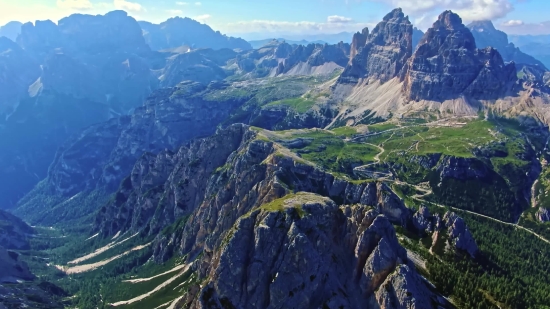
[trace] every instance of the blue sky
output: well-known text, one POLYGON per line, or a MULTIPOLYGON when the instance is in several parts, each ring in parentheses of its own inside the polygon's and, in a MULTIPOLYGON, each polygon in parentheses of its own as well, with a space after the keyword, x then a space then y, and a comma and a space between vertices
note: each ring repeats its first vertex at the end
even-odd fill
POLYGON ((550 34, 550 0, 544 0, 196 0, 7 0, 0 0, 0 26, 12 20, 16 20, 24 22, 37 20, 50 19, 56 21, 73 13, 102 14, 115 9, 123 9, 137 19, 159 23, 171 17, 177 16, 194 18, 222 32, 250 39, 288 35, 296 36, 326 33, 351 32, 357 31, 366 26, 373 27, 387 12, 396 7, 402 7, 413 23, 422 29, 428 28, 440 12, 446 9, 450 9, 460 14, 466 22, 481 19, 492 19, 497 27, 511 34, 550 34))

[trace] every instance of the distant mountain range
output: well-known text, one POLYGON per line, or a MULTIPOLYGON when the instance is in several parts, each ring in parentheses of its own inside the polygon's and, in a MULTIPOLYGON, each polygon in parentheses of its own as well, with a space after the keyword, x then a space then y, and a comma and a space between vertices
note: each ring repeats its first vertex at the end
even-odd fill
POLYGON ((288 40, 284 38, 273 38, 271 39, 266 39, 250 41, 249 42, 254 49, 257 49, 270 44, 274 42, 285 42, 291 45, 299 45, 318 44, 329 44, 326 42, 321 40, 315 41, 300 40, 296 41, 292 40, 288 40))
POLYGON ((531 55, 542 62, 547 68, 550 68, 550 35, 540 35, 536 36, 528 35, 510 35, 509 37, 510 41, 523 50, 527 51, 531 55))
POLYGON ((12 21, 5 25, 0 27, 0 37, 4 36, 8 38, 13 41, 15 41, 18 35, 20 34, 22 23, 16 21, 12 21))
POLYGON ((202 24, 192 19, 176 17, 177 18, 171 18, 160 24, 154 24, 144 21, 140 21, 139 24, 143 30, 143 34, 146 41, 153 50, 160 50, 179 47, 185 45, 194 48, 205 48, 220 49, 224 48, 245 50, 252 49, 251 45, 243 39, 231 37, 222 34, 218 31, 215 31, 206 24, 202 24))

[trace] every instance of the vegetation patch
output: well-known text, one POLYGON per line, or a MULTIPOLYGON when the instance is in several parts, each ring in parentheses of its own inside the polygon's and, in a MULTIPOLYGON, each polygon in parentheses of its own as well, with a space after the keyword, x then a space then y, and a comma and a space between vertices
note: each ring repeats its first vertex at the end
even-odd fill
POLYGON ((315 104, 316 103, 314 100, 301 97, 298 98, 288 99, 287 99, 276 101, 265 105, 266 107, 273 106, 285 106, 289 107, 293 109, 297 112, 300 113, 304 113, 311 109, 315 104))

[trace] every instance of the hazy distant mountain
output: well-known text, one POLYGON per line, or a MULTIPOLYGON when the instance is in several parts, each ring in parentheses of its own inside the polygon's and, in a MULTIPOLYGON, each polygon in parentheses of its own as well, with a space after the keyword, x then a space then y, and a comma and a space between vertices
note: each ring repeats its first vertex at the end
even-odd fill
POLYGON ((415 27, 413 29, 412 41, 413 51, 417 47, 420 41, 424 35, 424 32, 415 27))
POLYGON ((225 36, 218 31, 215 31, 206 24, 202 24, 192 19, 176 17, 177 18, 171 18, 160 24, 154 24, 144 21, 138 22, 143 30, 143 34, 146 41, 153 50, 161 50, 178 47, 185 45, 194 48, 205 48, 220 49, 224 48, 235 49, 241 49, 245 50, 252 49, 251 45, 243 39, 225 36))
MULTIPOLYGON (((544 67, 544 64, 534 57, 525 53, 513 44, 509 42, 507 34, 504 32, 496 29, 491 21, 485 20, 487 21, 479 21, 473 22, 467 26, 471 31, 476 41, 477 48, 484 48, 490 46, 496 48, 506 62, 513 61, 518 64, 536 65, 544 67)), ((530 53, 532 49, 528 49, 530 53)))
POLYGON ((22 23, 15 21, 13 21, 1 27, 0 28, 0 37, 4 36, 12 40, 14 42, 21 31, 21 29, 22 23))
POLYGON ((145 42, 140 27, 134 19, 122 11, 116 11, 97 16, 76 14, 60 20, 57 25, 50 20, 24 24, 17 39, 17 44, 5 38, 0 39, 0 116, 0 141, 0 207, 9 208, 39 181, 43 179, 59 145, 69 136, 91 124, 104 121, 115 115, 126 113, 141 104, 159 83, 149 66, 156 56, 145 42))
POLYGON ((239 33, 238 36, 245 38, 248 42, 255 41, 261 41, 265 40, 269 36, 279 38, 284 38, 287 42, 292 41, 305 41, 309 43, 321 43, 336 44, 340 42, 351 43, 352 39, 354 33, 350 32, 344 32, 333 34, 300 34, 278 33, 267 34, 257 32, 259 33, 239 33))
POLYGON ((260 48, 269 44, 270 44, 275 41, 281 42, 285 42, 291 45, 299 45, 318 44, 327 44, 327 42, 319 40, 317 41, 297 40, 299 41, 292 40, 288 40, 284 38, 277 38, 279 39, 271 38, 273 39, 268 39, 249 41, 249 42, 255 50, 256 49, 260 48))
POLYGON ((510 35, 509 37, 510 41, 523 50, 528 51, 531 55, 535 57, 539 60, 548 68, 550 68, 550 35, 539 35, 535 36, 531 35, 510 35))

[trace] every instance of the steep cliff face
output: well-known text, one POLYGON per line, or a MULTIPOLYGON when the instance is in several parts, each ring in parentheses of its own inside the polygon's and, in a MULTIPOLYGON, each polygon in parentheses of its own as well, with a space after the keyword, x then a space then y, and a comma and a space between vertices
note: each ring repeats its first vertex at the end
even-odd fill
POLYGON ((0 36, 0 124, 4 121, 6 116, 14 112, 21 99, 28 97, 28 86, 34 82, 40 75, 40 66, 28 54, 12 41, 5 37, 0 36))
POLYGON ((354 34, 353 46, 350 55, 355 54, 339 79, 339 83, 350 83, 355 84, 364 79, 374 79, 379 80, 383 83, 399 75, 406 62, 412 53, 412 43, 413 29, 412 25, 401 9, 396 9, 384 17, 382 21, 369 33, 367 28, 361 33, 354 34))
POLYGON ((213 133, 217 125, 223 121, 233 109, 239 106, 240 101, 207 101, 199 94, 208 88, 200 83, 186 82, 172 88, 166 88, 158 91, 151 96, 142 107, 135 110, 131 117, 123 118, 89 128, 82 134, 69 141, 58 154, 49 173, 49 178, 56 186, 59 193, 68 196, 75 194, 82 190, 93 188, 97 186, 115 189, 123 178, 130 172, 135 162, 143 153, 150 152, 156 153, 164 149, 176 149, 182 144, 196 137, 207 136, 213 133), (79 146, 90 142, 89 149, 93 152, 82 152, 87 149, 79 146), (77 155, 72 151, 79 151, 77 155))
POLYGON ((475 258, 479 251, 476 242, 463 219, 452 212, 447 212, 442 216, 438 214, 432 216, 429 211, 425 206, 421 206, 418 212, 413 215, 413 224, 416 230, 422 235, 431 235, 433 241, 429 252, 440 254, 445 252, 464 253, 469 255, 470 257, 475 258))
POLYGON ((521 64, 537 66, 546 70, 546 69, 543 63, 533 57, 523 52, 512 43, 509 42, 507 34, 496 29, 491 21, 484 20, 486 21, 476 21, 469 24, 468 27, 471 31, 476 41, 478 47, 481 48, 492 47, 498 50, 505 62, 509 62, 513 61, 517 64, 521 64))
POLYGON ((336 178, 294 155, 279 144, 267 140, 271 132, 254 130, 244 125, 234 125, 208 138, 196 141, 175 153, 163 152, 155 156, 145 155, 135 165, 130 177, 123 182, 113 201, 103 207, 96 218, 95 229, 105 238, 117 233, 144 231, 157 236, 153 244, 155 261, 164 261, 175 255, 187 256, 193 270, 203 284, 195 286, 180 299, 179 306, 194 308, 316 308, 324 306, 330 308, 358 308, 367 304, 389 308, 429 308, 449 305, 434 294, 408 261, 406 251, 400 246, 391 222, 406 226, 413 214, 386 185, 380 183, 356 184, 336 178), (183 219, 176 231, 164 228, 183 219), (357 204, 353 206, 336 206, 340 204, 357 204))
POLYGON ((369 35, 369 30, 368 28, 364 28, 361 32, 358 32, 353 35, 350 51, 350 62, 352 61, 359 52, 362 47, 365 46, 367 39, 369 35))
POLYGON ((221 308, 229 306, 233 308, 360 308, 366 306, 389 308, 432 308, 437 306, 437 299, 420 277, 408 263, 406 251, 399 245, 392 226, 384 216, 369 215, 365 207, 338 207, 329 199, 311 194, 298 193, 294 196, 283 199, 278 210, 269 210, 269 204, 238 220, 225 238, 226 245, 213 252, 210 267, 205 269, 207 275, 206 284, 196 298, 188 297, 187 301, 191 308, 221 308))
POLYGON ((508 93, 517 79, 514 64, 505 65, 499 53, 494 48, 477 49, 474 37, 470 31, 463 25, 460 17, 454 13, 447 11, 442 13, 432 27, 426 32, 414 54, 407 63, 405 70, 403 90, 406 97, 411 100, 423 100, 442 101, 456 98, 460 96, 468 96, 475 99, 495 99, 503 96, 508 93))

